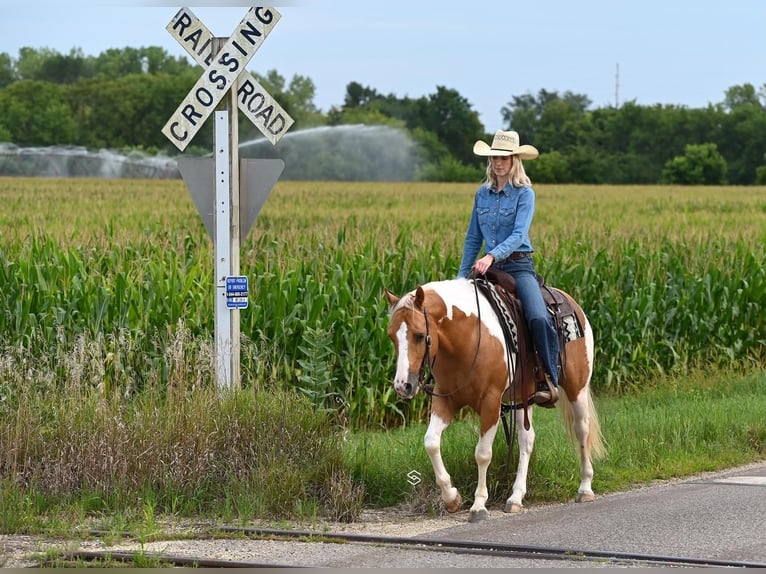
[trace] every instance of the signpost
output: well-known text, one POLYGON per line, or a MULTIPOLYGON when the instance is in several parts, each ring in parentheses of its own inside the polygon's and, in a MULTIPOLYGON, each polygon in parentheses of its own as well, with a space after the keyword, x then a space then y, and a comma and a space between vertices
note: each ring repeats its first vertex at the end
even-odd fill
POLYGON ((238 110, 242 111, 272 144, 276 144, 292 125, 294 121, 244 68, 282 16, 275 8, 252 7, 229 38, 216 38, 188 8, 181 8, 166 28, 205 71, 161 130, 180 151, 184 151, 206 120, 214 113, 214 158, 179 158, 178 166, 214 242, 215 252, 215 293, 216 380, 219 387, 226 388, 240 384, 239 337, 239 311, 248 307, 248 278, 239 274, 240 237, 246 234, 284 167, 282 160, 239 160, 238 139, 238 110))

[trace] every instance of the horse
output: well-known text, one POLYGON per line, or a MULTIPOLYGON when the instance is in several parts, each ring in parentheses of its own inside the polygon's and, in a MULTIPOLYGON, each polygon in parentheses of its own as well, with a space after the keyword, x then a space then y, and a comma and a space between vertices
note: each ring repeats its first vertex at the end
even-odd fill
MULTIPOLYGON (((501 322, 488 297, 477 288, 475 280, 461 278, 424 283, 400 298, 384 288, 389 314, 388 335, 394 344, 396 361, 393 385, 398 397, 411 400, 424 385, 425 372, 429 370, 433 381, 430 415, 424 442, 445 509, 452 514, 462 506, 462 499, 442 461, 441 450, 441 435, 459 411, 468 405, 480 416, 480 435, 474 453, 478 471, 478 481, 469 515, 469 523, 488 519, 486 478, 504 400, 510 396, 519 452, 515 481, 504 508, 507 513, 524 513, 523 500, 527 491, 527 473, 535 439, 529 396, 524 389, 512 386, 516 370, 530 367, 519 350, 507 342, 501 322)), ((581 327, 581 336, 565 343, 559 380, 560 392, 558 407, 568 436, 579 451, 580 481, 575 502, 588 502, 596 499, 592 487, 593 469, 592 460, 606 454, 599 421, 593 402, 590 383, 593 370, 594 342, 593 332, 584 311, 569 294, 548 286, 569 302, 581 327)))

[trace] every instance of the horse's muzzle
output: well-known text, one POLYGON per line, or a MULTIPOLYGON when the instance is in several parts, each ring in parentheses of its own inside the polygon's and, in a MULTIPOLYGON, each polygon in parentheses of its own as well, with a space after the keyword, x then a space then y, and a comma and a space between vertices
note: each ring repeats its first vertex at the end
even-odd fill
POLYGON ((411 399, 416 395, 419 389, 419 382, 417 373, 410 373, 406 380, 396 379, 394 381, 394 389, 398 396, 403 399, 411 399))

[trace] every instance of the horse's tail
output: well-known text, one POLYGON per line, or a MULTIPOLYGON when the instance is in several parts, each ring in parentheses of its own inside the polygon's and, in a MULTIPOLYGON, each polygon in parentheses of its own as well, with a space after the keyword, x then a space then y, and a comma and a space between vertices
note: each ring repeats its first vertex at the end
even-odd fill
MULTIPOLYGON (((606 449, 601 429, 600 421, 593 401, 590 382, 581 391, 577 401, 584 400, 584 405, 587 410, 588 430, 587 447, 590 453, 592 459, 598 459, 606 456, 606 449)), ((559 412, 568 436, 579 451, 579 447, 575 431, 573 407, 569 401, 566 392, 559 392, 559 412)))

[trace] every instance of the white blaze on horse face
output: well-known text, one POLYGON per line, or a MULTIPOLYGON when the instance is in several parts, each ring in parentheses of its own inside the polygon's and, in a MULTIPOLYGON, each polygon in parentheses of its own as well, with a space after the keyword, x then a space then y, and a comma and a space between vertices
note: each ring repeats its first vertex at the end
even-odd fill
POLYGON ((409 357, 409 347, 407 337, 407 325, 403 320, 396 332, 397 348, 397 354, 396 371, 394 381, 394 388, 398 395, 405 396, 408 394, 405 388, 410 378, 409 357))

